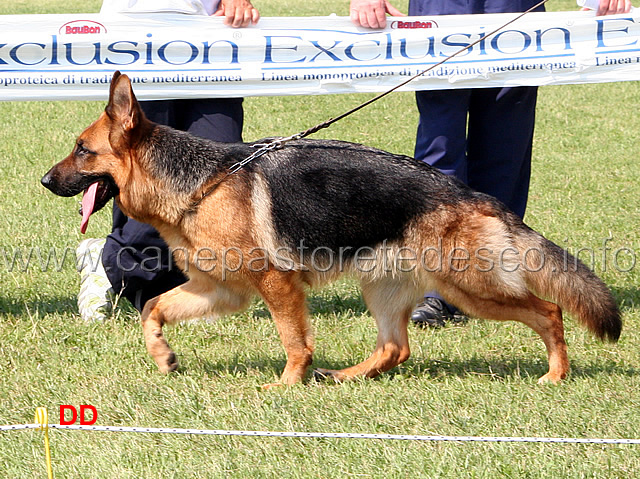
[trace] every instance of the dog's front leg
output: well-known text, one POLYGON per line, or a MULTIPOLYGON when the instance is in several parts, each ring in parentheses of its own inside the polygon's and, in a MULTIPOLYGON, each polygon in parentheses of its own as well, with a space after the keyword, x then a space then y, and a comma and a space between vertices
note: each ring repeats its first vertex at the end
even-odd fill
POLYGON ((147 302, 141 316, 142 327, 147 350, 163 373, 168 373, 175 370, 178 366, 176 356, 164 337, 162 329, 165 324, 174 324, 183 320, 206 316, 207 317, 226 314, 240 310, 246 306, 251 296, 251 291, 245 287, 238 287, 230 282, 224 284, 213 281, 205 275, 190 278, 188 282, 173 289, 147 302))
POLYGON ((162 328, 166 321, 160 308, 158 308, 158 303, 161 296, 159 296, 150 300, 146 303, 141 315, 141 319, 145 343, 147 350, 158 366, 161 372, 166 373, 174 371, 178 366, 177 358, 164 337, 162 328))
POLYGON ((284 271, 271 270, 261 276, 257 286, 258 290, 269 309, 278 331, 287 356, 286 366, 281 376, 281 383, 264 385, 268 387, 281 384, 291 385, 302 380, 308 367, 312 363, 313 347, 307 311, 304 287, 298 273, 289 271, 284 271))

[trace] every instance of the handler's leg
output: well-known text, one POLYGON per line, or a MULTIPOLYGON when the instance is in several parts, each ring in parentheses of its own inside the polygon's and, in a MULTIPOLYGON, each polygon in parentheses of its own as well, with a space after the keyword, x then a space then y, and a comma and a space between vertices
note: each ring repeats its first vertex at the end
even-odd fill
MULTIPOLYGON (((414 155, 416 159, 423 161, 437 168, 445 174, 453 176, 466 183, 468 179, 467 140, 467 119, 470 102, 473 90, 467 89, 455 89, 457 90, 416 91, 416 102, 420 114, 414 155)), ((414 310, 410 318, 415 324, 424 327, 442 327, 448 321, 467 319, 453 305, 449 304, 434 290, 424 293, 424 300, 414 310)))
POLYGON ((537 94, 537 87, 518 87, 516 88, 494 88, 473 90, 469 113, 468 150, 468 185, 475 190, 494 196, 523 219, 528 197, 537 94))

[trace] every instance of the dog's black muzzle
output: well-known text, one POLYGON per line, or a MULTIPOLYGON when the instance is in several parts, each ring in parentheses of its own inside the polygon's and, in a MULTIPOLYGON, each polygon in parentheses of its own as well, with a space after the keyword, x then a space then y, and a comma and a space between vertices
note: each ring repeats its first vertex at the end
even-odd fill
POLYGON ((56 165, 42 177, 41 184, 55 194, 62 197, 72 197, 81 193, 92 184, 97 182, 99 184, 94 211, 97 211, 106 205, 110 199, 118 195, 119 191, 113 180, 110 176, 91 176, 78 174, 62 175, 56 165))

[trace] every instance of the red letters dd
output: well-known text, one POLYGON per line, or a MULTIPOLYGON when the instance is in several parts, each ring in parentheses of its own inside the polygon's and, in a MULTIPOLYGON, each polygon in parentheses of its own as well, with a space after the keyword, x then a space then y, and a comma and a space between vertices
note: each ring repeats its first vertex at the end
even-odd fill
MULTIPOLYGON (((80 425, 93 425, 97 420, 98 415, 97 410, 94 406, 88 405, 81 405, 79 409, 80 425), (88 421, 85 414, 88 409, 92 414, 91 418, 88 421)), ((74 406, 70 405, 60 405, 60 425, 70 425, 75 423, 78 418, 78 411, 74 406), (66 411, 70 411, 71 415, 71 420, 66 419, 66 411)))

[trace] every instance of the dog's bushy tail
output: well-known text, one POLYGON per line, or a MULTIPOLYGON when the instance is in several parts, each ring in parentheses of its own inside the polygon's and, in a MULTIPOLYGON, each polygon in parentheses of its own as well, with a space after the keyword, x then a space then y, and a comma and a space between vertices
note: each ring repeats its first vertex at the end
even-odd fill
POLYGON ((520 242, 521 251, 528 252, 524 257, 525 277, 529 288, 541 297, 549 299, 581 323, 601 340, 618 341, 622 328, 621 313, 608 287, 586 265, 563 249, 535 232, 531 231, 520 242))

